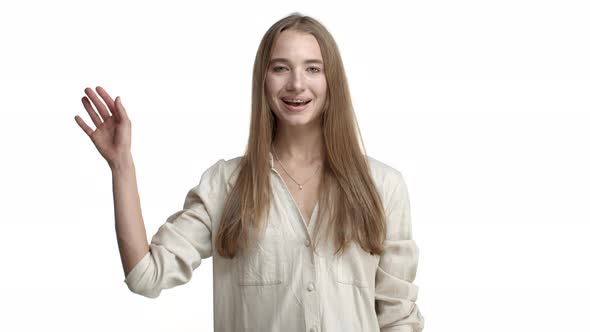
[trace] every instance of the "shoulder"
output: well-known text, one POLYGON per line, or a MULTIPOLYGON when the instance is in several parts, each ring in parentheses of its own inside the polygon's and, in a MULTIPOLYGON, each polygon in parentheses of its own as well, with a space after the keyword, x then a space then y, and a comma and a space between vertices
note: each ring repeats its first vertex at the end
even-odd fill
POLYGON ((387 202, 386 209, 391 202, 408 200, 408 189, 403 175, 401 171, 377 159, 367 156, 374 183, 384 202, 387 202))
POLYGON ((367 159, 368 161, 371 174, 375 182, 378 187, 383 187, 384 190, 393 190, 397 187, 399 183, 403 181, 403 176, 401 171, 377 159, 367 155, 367 159))
POLYGON ((225 197, 229 191, 235 180, 234 172, 239 165, 240 157, 229 159, 219 159, 213 163, 209 163, 207 167, 200 177, 198 184, 192 187, 189 191, 185 205, 195 201, 201 201, 211 206, 216 206, 224 201, 225 197))
POLYGON ((201 184, 207 183, 213 186, 220 185, 227 185, 235 181, 237 174, 237 168, 239 167, 240 161, 242 157, 238 156, 230 159, 219 159, 208 167, 203 173, 201 177, 201 184))

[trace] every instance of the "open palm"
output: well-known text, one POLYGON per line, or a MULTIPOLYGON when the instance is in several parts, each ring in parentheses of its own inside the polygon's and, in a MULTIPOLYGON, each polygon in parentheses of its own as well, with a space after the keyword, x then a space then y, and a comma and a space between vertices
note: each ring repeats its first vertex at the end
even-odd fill
POLYGON ((80 116, 75 116, 75 120, 82 129, 90 138, 100 153, 110 165, 130 156, 131 134, 131 123, 123 106, 119 97, 114 101, 104 89, 100 86, 95 89, 105 103, 106 106, 92 89, 88 88, 84 90, 88 97, 83 97, 82 102, 89 115, 96 127, 93 131, 82 119, 80 116), (91 100, 99 114, 94 109, 90 101, 91 100))

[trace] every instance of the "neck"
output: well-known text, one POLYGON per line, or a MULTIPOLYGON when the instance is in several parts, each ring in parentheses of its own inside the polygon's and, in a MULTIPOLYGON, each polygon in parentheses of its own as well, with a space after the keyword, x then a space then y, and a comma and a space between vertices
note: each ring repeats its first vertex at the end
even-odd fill
POLYGON ((276 137, 273 143, 274 148, 274 152, 282 162, 296 163, 301 164, 309 164, 318 161, 323 161, 324 157, 324 146, 321 128, 319 126, 299 128, 287 127, 283 128, 279 126, 276 137))

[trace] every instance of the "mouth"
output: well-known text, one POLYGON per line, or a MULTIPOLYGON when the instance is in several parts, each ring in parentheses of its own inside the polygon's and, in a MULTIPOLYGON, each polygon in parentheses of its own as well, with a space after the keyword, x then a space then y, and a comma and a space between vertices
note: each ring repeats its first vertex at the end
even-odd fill
POLYGON ((311 103, 311 99, 307 100, 303 100, 297 101, 286 98, 282 98, 283 103, 284 103, 288 105, 297 107, 298 106, 302 106, 307 105, 310 101, 311 103))
POLYGON ((284 106, 288 111, 295 112, 301 112, 307 109, 308 105, 312 100, 311 99, 307 100, 303 100, 303 99, 296 101, 285 98, 280 99, 282 100, 284 106))

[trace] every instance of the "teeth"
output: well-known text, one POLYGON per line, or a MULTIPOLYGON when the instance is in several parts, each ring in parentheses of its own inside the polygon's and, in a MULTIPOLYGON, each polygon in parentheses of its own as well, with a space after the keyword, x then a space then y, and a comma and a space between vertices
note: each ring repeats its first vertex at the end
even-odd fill
POLYGON ((284 99, 285 101, 292 102, 303 103, 307 101, 303 100, 294 100, 284 99))

